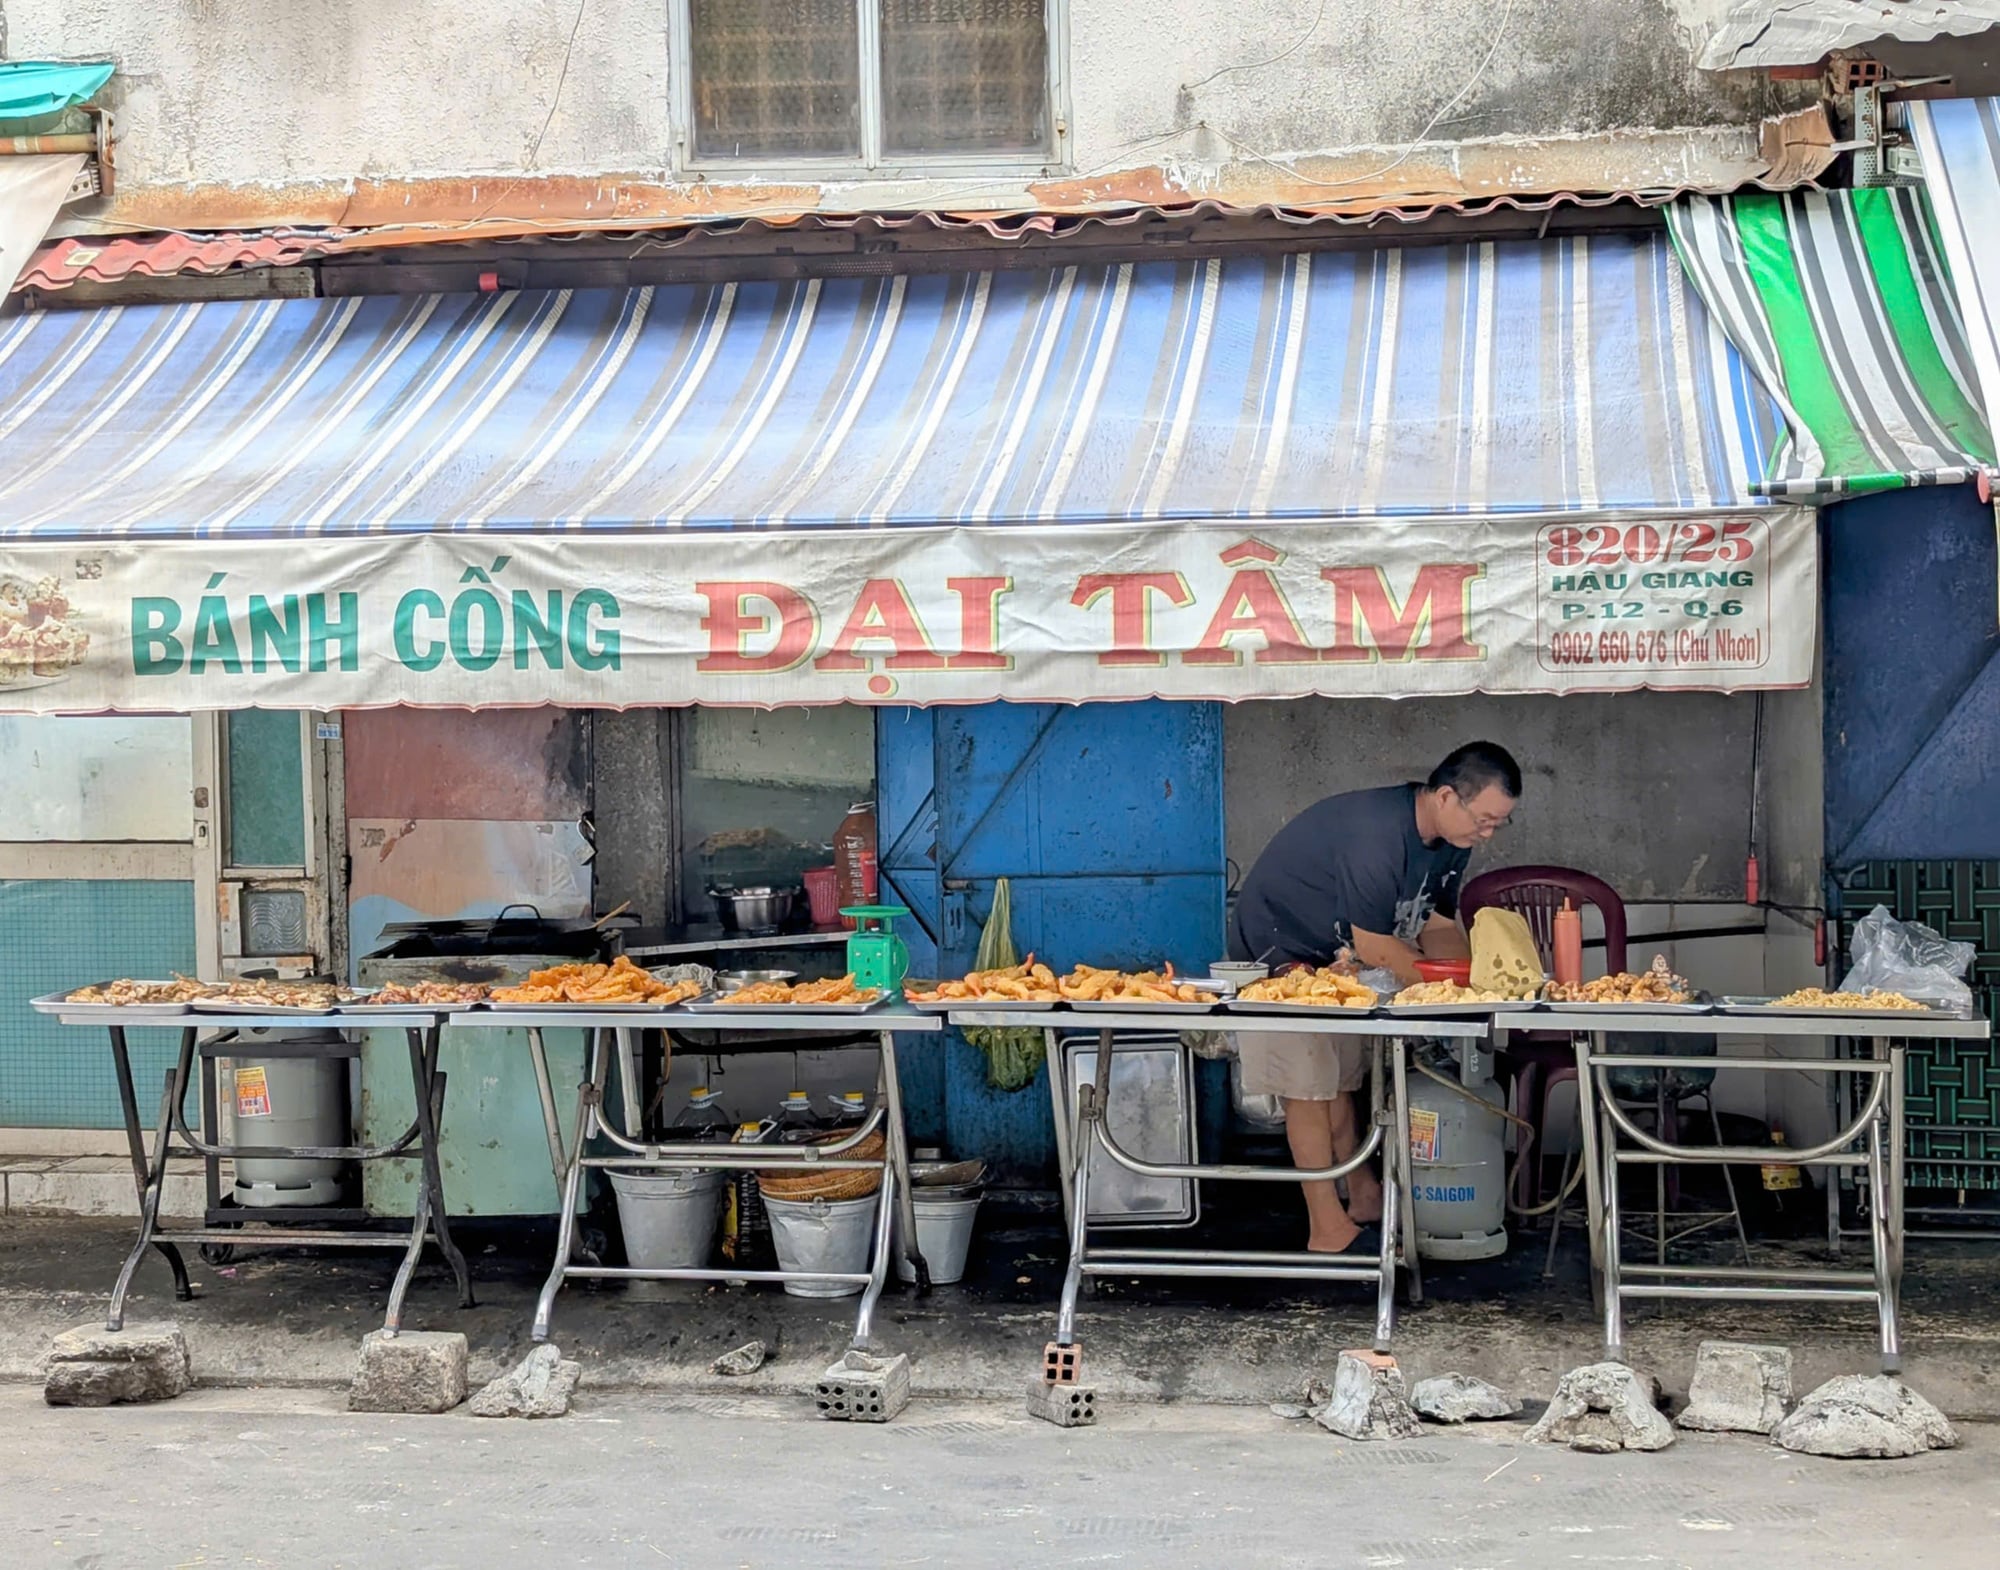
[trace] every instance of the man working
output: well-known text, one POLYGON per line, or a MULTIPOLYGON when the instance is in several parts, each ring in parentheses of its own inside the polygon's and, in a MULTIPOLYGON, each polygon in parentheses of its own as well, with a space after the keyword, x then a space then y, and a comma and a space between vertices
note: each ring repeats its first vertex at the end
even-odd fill
MULTIPOLYGON (((1348 948, 1363 967, 1391 970, 1403 984, 1416 983, 1418 959, 1466 959, 1471 949, 1457 918, 1457 895, 1472 851, 1506 824, 1523 790, 1520 768, 1503 747, 1478 741, 1452 751, 1421 787, 1410 783, 1325 798, 1287 823, 1261 853, 1241 886, 1230 930, 1230 957, 1268 964, 1274 972, 1292 964, 1324 965, 1348 948)), ((1363 1038, 1247 1032, 1238 1037, 1245 1091, 1281 1097, 1295 1166, 1320 1170, 1352 1156, 1360 1141, 1354 1093, 1365 1081, 1369 1050, 1363 1038)), ((1342 1253, 1354 1244, 1361 1226, 1381 1218, 1380 1180, 1365 1166, 1349 1175, 1347 1207, 1330 1180, 1302 1184, 1310 1223, 1308 1250, 1342 1253)))

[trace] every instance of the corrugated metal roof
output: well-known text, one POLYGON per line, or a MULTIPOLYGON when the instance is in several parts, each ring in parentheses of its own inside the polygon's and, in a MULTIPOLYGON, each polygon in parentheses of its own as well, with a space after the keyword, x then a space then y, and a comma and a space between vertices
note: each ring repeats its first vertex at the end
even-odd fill
POLYGON ((1917 45, 1942 38, 1968 36, 2000 27, 2000 0, 1747 0, 1735 7, 1705 47, 1699 62, 1702 69, 1716 70, 1814 65, 1835 50, 1861 50, 1882 40, 1917 45))
POLYGON ((1446 201, 1352 213, 1273 206, 1245 208, 1214 200, 1087 213, 959 214, 942 211, 850 215, 790 214, 753 218, 725 217, 706 222, 649 228, 612 223, 554 231, 516 228, 469 238, 424 227, 312 229, 60 239, 44 247, 23 272, 16 288, 49 293, 80 283, 113 284, 132 277, 162 278, 180 274, 214 275, 237 270, 298 265, 315 259, 415 246, 553 244, 619 238, 658 252, 732 235, 799 231, 979 233, 1003 245, 1050 239, 1087 240, 1091 230, 1115 232, 1148 223, 1259 220, 1306 234, 1315 229, 1409 229, 1443 218, 1479 219, 1502 213, 1545 214, 1561 209, 1661 208, 1683 194, 1714 194, 1691 186, 1683 190, 1597 195, 1569 192, 1539 197, 1503 196, 1472 201, 1446 201))
POLYGON ((163 277, 181 274, 214 275, 237 269, 293 265, 325 253, 355 231, 274 230, 269 232, 204 235, 181 234, 124 236, 102 239, 62 239, 42 247, 21 274, 16 289, 59 290, 80 282, 111 283, 133 276, 163 277))

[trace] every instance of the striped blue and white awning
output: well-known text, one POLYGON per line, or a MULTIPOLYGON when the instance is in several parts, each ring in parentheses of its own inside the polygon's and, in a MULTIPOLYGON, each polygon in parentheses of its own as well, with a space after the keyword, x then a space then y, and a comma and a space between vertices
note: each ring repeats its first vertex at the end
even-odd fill
POLYGON ((1918 147, 1941 247, 1947 259, 1989 429, 2000 428, 2000 99, 1990 98, 1911 103, 1907 107, 1911 130, 1918 147))
POLYGON ((976 274, 655 288, 131 307, 27 314, 0 324, 0 536, 280 536, 491 530, 872 526, 1713 508, 1745 504, 1781 427, 1774 407, 1685 282, 1664 235, 976 274))

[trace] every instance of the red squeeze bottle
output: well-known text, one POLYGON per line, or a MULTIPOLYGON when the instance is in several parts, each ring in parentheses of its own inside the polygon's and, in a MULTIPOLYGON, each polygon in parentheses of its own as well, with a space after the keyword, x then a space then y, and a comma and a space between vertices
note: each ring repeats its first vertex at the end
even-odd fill
POLYGON ((1553 932, 1553 959, 1554 979, 1559 985, 1572 986, 1580 984, 1582 967, 1582 940, 1581 915, 1566 897, 1563 908, 1555 914, 1553 932))

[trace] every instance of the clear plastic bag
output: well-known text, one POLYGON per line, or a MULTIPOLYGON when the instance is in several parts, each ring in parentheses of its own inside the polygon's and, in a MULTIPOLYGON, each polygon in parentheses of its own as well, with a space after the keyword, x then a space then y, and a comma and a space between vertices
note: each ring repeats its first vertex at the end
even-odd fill
POLYGON ((1857 924, 1852 946, 1853 964, 1839 987, 1844 992, 1864 992, 1872 989, 1897 992, 1917 1001, 1948 1010, 1969 1011, 1973 1002, 1971 989, 1963 979, 1976 957, 1975 945, 1948 941, 1926 925, 1896 921, 1884 906, 1877 906, 1857 924))

